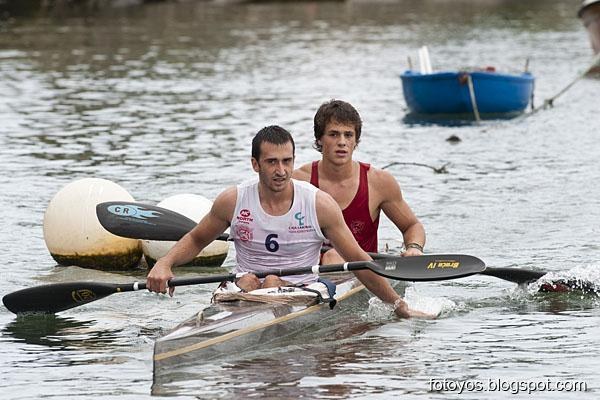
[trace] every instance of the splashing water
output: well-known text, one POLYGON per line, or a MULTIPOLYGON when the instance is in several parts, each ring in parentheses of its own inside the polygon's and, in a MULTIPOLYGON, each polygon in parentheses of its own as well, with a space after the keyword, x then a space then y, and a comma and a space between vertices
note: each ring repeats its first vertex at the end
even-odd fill
POLYGON ((410 308, 430 314, 436 315, 438 318, 443 317, 448 315, 457 308, 457 304, 453 301, 447 298, 441 297, 430 297, 419 294, 414 286, 408 287, 405 292, 405 296, 404 300, 406 301, 410 308))
MULTIPOLYGON (((439 317, 444 317, 448 315, 457 308, 457 304, 453 301, 446 298, 430 297, 419 294, 415 288, 413 286, 406 288, 404 300, 410 308, 416 310, 439 317)), ((367 318, 370 320, 382 320, 390 318, 394 315, 394 309, 392 305, 384 303, 377 297, 372 297, 369 301, 369 306, 367 312, 367 318)))
POLYGON ((600 268, 596 265, 588 265, 586 266, 579 266, 566 271, 550 272, 537 281, 529 285, 528 292, 533 294, 542 291, 555 291, 559 292, 564 291, 580 290, 586 294, 600 295, 600 268))

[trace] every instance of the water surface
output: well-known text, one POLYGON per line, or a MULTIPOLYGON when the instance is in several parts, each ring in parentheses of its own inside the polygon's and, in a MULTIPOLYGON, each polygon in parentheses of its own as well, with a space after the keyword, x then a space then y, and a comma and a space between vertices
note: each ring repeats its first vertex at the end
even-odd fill
MULTIPOLYGON (((522 71, 528 57, 536 80, 536 105, 554 95, 590 64, 591 52, 585 31, 575 17, 576 5, 569 1, 426 1, 255 3, 209 2, 157 3, 138 7, 14 10, 0 24, 0 216, 3 222, 0 238, 2 295, 23 287, 68 280, 127 281, 142 278, 144 271, 116 274, 55 265, 44 244, 42 230, 43 213, 52 196, 63 186, 82 177, 100 177, 119 183, 138 200, 153 203, 177 193, 197 193, 213 199, 223 188, 250 176, 249 147, 252 136, 261 127, 275 123, 287 127, 297 139, 297 165, 319 157, 311 147, 312 117, 321 103, 334 97, 356 105, 364 119, 363 138, 356 157, 379 167, 395 163, 387 169, 399 180, 405 197, 428 230, 427 252, 475 254, 489 265, 567 271, 577 267, 579 276, 593 276, 599 265, 600 191, 598 185, 598 80, 583 80, 556 101, 554 108, 527 118, 455 126, 407 121, 399 76, 421 45, 429 45, 434 70, 493 65, 503 71, 522 71), (410 164, 447 165, 448 175, 410 164), (445 141, 451 134, 463 139, 457 144, 445 141)), ((543 392, 543 398, 597 398, 598 391, 600 309, 597 299, 572 295, 541 295, 493 278, 476 276, 455 281, 414 284, 414 297, 456 305, 436 321, 400 321, 357 306, 355 319, 337 326, 348 335, 333 336, 325 325, 313 339, 237 359, 231 356, 181 372, 179 380, 152 389, 152 348, 154 339, 210 302, 211 286, 180 288, 173 299, 142 293, 118 295, 50 317, 17 317, 0 307, 0 351, 3 398, 20 399, 76 397, 145 398, 157 393, 184 398, 254 397, 273 398, 459 398, 457 393, 431 391, 431 379, 470 380, 586 381, 587 393, 543 392)), ((385 218, 379 237, 393 251, 399 251, 402 238, 385 218)), ((460 398, 503 398, 508 393, 470 393, 460 398)))

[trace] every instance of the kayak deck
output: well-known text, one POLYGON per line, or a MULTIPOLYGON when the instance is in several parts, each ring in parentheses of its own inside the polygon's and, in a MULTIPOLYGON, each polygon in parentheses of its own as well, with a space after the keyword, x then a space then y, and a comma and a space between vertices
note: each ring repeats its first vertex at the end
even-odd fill
POLYGON ((326 277, 337 284, 335 297, 337 304, 332 311, 327 303, 309 304, 262 303, 250 301, 231 301, 214 303, 177 326, 166 335, 156 340, 154 348, 154 374, 155 380, 173 366, 188 365, 197 362, 260 348, 272 347, 279 341, 292 337, 299 332, 308 329, 311 325, 337 315, 345 310, 348 298, 368 298, 367 292, 362 284, 351 274, 336 274, 326 277), (364 295, 355 296, 360 293, 364 295))

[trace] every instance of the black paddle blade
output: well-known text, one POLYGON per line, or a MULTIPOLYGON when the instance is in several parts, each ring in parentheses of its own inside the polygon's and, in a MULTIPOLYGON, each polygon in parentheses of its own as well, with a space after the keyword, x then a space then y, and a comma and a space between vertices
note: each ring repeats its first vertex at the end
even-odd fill
POLYGON ((3 296, 3 302, 7 309, 15 314, 26 313, 43 313, 52 314, 98 300, 116 292, 125 290, 120 285, 114 284, 108 284, 93 282, 71 282, 46 285, 23 289, 3 296))
POLYGON ((410 281, 433 281, 460 278, 483 272, 486 267, 483 261, 476 257, 468 255, 450 254, 441 254, 439 255, 427 255, 407 257, 387 258, 374 261, 369 264, 369 269, 378 274, 391 279, 410 281))
POLYGON ((98 219, 102 226, 108 231, 118 236, 136 239, 168 241, 177 241, 196 226, 196 222, 176 212, 160 207, 132 202, 118 201, 99 203, 96 207, 96 211, 98 219))
POLYGON ((539 271, 529 270, 514 268, 488 268, 484 270, 481 274, 495 277, 512 282, 519 284, 524 284, 536 281, 543 276, 547 274, 547 271, 539 271))

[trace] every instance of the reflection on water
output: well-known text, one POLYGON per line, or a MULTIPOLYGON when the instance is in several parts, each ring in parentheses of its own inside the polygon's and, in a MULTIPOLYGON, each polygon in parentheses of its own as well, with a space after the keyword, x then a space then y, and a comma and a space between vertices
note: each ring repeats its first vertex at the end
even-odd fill
POLYGON ((530 299, 530 303, 534 305, 533 308, 541 312, 553 313, 558 314, 565 312, 572 312, 588 310, 592 311, 600 306, 600 301, 596 294, 588 294, 575 291, 571 293, 554 293, 540 294, 530 299))
POLYGON ((206 363, 199 359, 197 365, 175 368, 167 375, 155 380, 151 391, 156 395, 181 394, 193 394, 216 398, 253 396, 262 393, 277 398, 286 398, 290 396, 313 398, 315 390, 325 397, 344 398, 354 393, 385 393, 386 375, 392 378, 401 371, 405 375, 411 375, 411 368, 407 366, 391 370, 386 367, 390 348, 400 349, 412 339, 384 339, 376 336, 368 337, 364 335, 382 325, 372 322, 352 323, 347 321, 343 323, 338 322, 333 329, 321 329, 309 338, 294 340, 291 346, 273 346, 265 356, 264 351, 242 356, 231 354, 224 356, 222 360, 206 363), (354 383, 337 384, 335 378, 350 372, 360 364, 361 374, 384 374, 378 382, 367 383, 362 379, 354 383), (235 385, 228 384, 235 381, 235 385))
MULTIPOLYGON (((402 122, 408 125, 438 125, 448 127, 452 127, 471 126, 480 124, 481 122, 476 120, 475 116, 472 114, 419 114, 407 112, 402 119, 402 122)), ((497 121, 508 120, 519 117, 526 117, 526 114, 518 113, 514 114, 506 113, 504 114, 481 114, 480 116, 481 120, 486 121, 492 120, 497 121)))
POLYGON ((94 325, 95 321, 84 321, 53 315, 32 314, 28 315, 22 315, 17 317, 3 329, 3 335, 8 336, 28 344, 32 344, 65 350, 79 348, 91 350, 95 348, 104 348, 111 346, 117 342, 122 331, 120 330, 95 330, 94 325))

